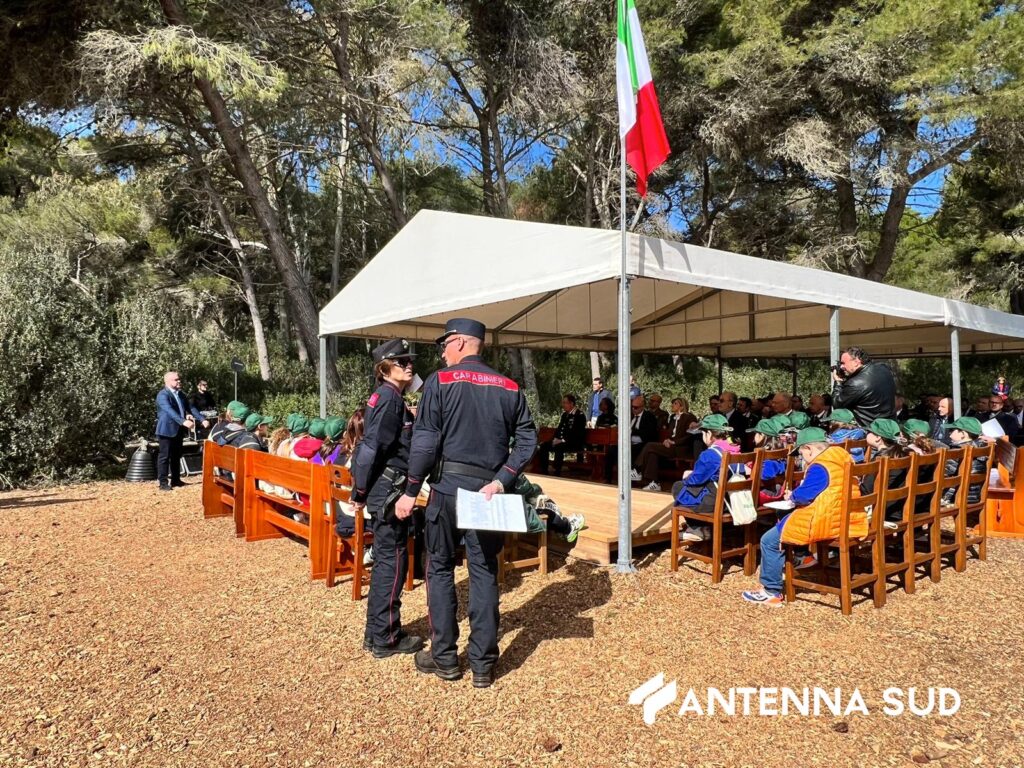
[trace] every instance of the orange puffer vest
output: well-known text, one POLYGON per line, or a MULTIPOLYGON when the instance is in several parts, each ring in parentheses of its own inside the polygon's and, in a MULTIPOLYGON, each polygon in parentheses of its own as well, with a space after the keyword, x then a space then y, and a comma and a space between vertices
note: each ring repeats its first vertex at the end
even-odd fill
MULTIPOLYGON (((842 501, 844 492, 843 481, 843 467, 852 463, 852 456, 840 446, 830 446, 817 457, 809 466, 816 464, 823 466, 829 474, 828 486, 809 505, 795 509, 785 521, 781 536, 782 542, 801 545, 836 538, 840 535, 842 501)), ((851 513, 849 534, 854 537, 865 536, 868 531, 866 514, 862 510, 851 513)), ((854 488, 854 495, 859 496, 859 488, 854 488)))

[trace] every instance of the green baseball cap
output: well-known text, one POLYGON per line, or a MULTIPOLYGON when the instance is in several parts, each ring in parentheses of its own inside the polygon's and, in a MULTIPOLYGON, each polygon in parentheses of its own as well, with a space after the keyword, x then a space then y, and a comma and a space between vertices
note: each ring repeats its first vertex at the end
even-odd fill
POLYGON ((947 430, 953 430, 955 429, 964 431, 973 436, 976 437, 982 434, 982 426, 979 420, 974 417, 963 416, 950 423, 943 424, 943 428, 947 430))
POLYGON ((747 430, 747 432, 754 432, 763 434, 770 437, 777 437, 782 432, 782 426, 777 417, 771 417, 760 420, 754 427, 747 430))
POLYGON ((245 426, 247 430, 251 431, 264 424, 269 424, 273 422, 273 418, 269 416, 263 416, 257 412, 251 412, 245 420, 245 426))
POLYGON ((810 418, 805 412, 795 411, 788 415, 789 429, 798 430, 804 429, 810 425, 810 418))
POLYGON ((897 441, 902 435, 902 431, 899 424, 895 420, 883 418, 873 420, 866 431, 893 442, 897 441))
POLYGON ((286 427, 292 435, 304 434, 309 432, 310 426, 309 420, 301 414, 297 413, 292 413, 287 416, 286 421, 286 427))
POLYGON ((344 432, 346 424, 345 420, 339 417, 333 417, 326 420, 325 429, 326 436, 333 441, 338 440, 344 432))
POLYGON ((852 412, 847 409, 834 409, 829 418, 830 423, 849 424, 855 424, 856 420, 852 412))
POLYGON ((808 427, 798 431, 793 447, 792 453, 796 453, 799 448, 805 445, 813 443, 824 443, 828 442, 827 434, 824 430, 818 427, 808 427))
POLYGON ((928 422, 918 419, 909 419, 903 424, 903 428, 907 435, 911 437, 923 436, 927 436, 931 434, 931 428, 928 422))
POLYGON ((309 427, 309 433, 311 437, 322 440, 326 437, 326 420, 318 417, 311 420, 309 427))
POLYGON ((251 412, 251 411, 242 401, 232 400, 227 404, 226 409, 228 415, 241 421, 246 419, 251 412))
POLYGON ((702 419, 699 425, 699 429, 704 430, 708 430, 718 432, 732 432, 733 430, 724 415, 719 414, 710 414, 702 419))

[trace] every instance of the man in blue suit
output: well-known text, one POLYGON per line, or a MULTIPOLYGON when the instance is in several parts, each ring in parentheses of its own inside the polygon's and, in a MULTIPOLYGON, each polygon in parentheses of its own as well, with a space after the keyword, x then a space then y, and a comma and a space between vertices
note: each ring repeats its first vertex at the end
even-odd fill
POLYGON ((180 468, 183 440, 186 433, 193 428, 196 421, 200 421, 204 428, 210 426, 197 409, 192 406, 180 390, 181 382, 179 373, 171 371, 164 375, 164 387, 156 396, 157 414, 157 423, 156 432, 159 443, 159 449, 157 465, 159 487, 163 492, 184 485, 180 479, 180 468))

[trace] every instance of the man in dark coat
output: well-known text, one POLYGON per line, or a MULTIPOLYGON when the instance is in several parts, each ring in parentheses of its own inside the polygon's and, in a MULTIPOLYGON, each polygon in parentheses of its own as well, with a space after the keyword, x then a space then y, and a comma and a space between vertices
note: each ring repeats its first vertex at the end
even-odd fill
POLYGON ((842 352, 839 372, 833 371, 833 407, 852 411, 858 425, 865 428, 878 418, 893 418, 895 413, 895 401, 896 389, 894 376, 888 366, 871 360, 865 351, 858 347, 850 347, 842 352))

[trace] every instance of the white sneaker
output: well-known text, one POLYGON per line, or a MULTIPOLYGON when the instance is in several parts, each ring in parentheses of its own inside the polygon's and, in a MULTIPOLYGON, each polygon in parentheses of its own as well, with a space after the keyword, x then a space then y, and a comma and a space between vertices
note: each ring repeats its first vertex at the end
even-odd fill
POLYGON ((373 547, 371 546, 364 549, 363 564, 364 566, 368 566, 372 565, 374 560, 373 555, 373 547))
POLYGON ((896 521, 885 520, 883 523, 883 528, 890 530, 895 530, 899 527, 896 521))
POLYGON ((661 485, 658 481, 653 481, 645 486, 644 486, 642 490, 648 491, 652 491, 661 492, 661 485))
POLYGON ((689 527, 684 531, 682 533, 682 538, 684 541, 695 542, 705 541, 711 538, 711 531, 710 527, 704 526, 699 526, 695 527, 689 527))
POLYGON ((634 468, 630 472, 630 477, 633 482, 638 482, 642 481, 642 477, 641 473, 634 468))

